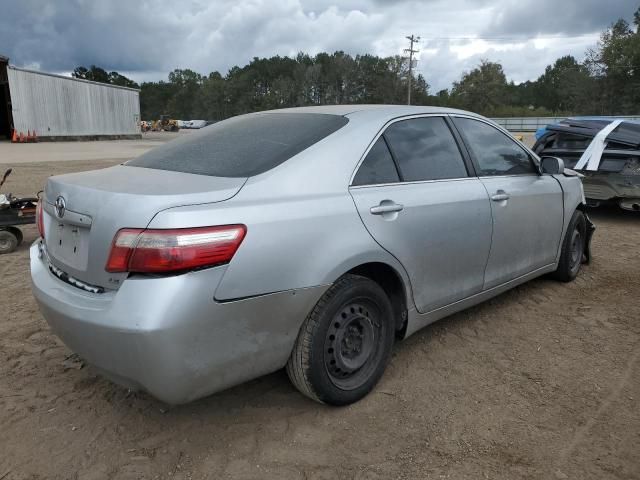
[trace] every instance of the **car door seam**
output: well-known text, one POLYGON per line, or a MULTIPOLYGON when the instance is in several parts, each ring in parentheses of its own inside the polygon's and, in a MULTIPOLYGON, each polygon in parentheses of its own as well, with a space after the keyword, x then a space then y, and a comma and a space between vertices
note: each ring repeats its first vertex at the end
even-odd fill
POLYGON ((494 214, 494 208, 490 197, 491 197, 486 185, 480 177, 476 177, 483 187, 487 195, 487 200, 489 207, 491 218, 491 234, 489 246, 489 251, 486 258, 484 270, 483 275, 483 280, 482 291, 485 291, 487 269, 490 261, 494 242, 495 221, 494 214))
POLYGON ((561 229, 555 257, 557 261, 559 257, 563 242, 564 238, 563 231, 564 233, 564 228, 567 216, 566 210, 567 206, 565 198, 565 191, 562 183, 552 175, 550 176, 557 182, 560 187, 562 194, 562 201, 563 203, 562 208, 562 216, 561 229))
POLYGON ((403 270, 406 278, 409 285, 409 289, 411 293, 410 301, 413 303, 413 307, 417 309, 417 306, 415 302, 414 288, 412 283, 411 278, 406 269, 403 263, 391 252, 382 245, 375 237, 369 229, 359 210, 355 199, 349 187, 348 193, 352 200, 355 209, 357 214, 361 221, 362 225, 373 241, 381 248, 395 259, 403 270))

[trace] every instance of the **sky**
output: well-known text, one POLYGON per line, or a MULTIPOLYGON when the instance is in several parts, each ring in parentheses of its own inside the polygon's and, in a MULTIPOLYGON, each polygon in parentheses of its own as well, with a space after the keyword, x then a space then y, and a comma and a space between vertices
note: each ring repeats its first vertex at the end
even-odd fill
POLYGON ((630 21, 639 3, 635 0, 385 0, 111 0, 0 0, 0 55, 8 56, 13 65, 66 74, 78 66, 98 65, 109 71, 117 71, 137 81, 166 79, 168 72, 176 68, 189 68, 203 74, 218 70, 224 75, 233 65, 244 66, 254 57, 293 55, 301 51, 311 54, 340 50, 354 55, 368 53, 384 56, 400 54, 408 47, 407 34, 421 36, 416 69, 425 77, 433 92, 446 88, 485 59, 502 63, 508 78, 518 83, 536 78, 559 57, 570 54, 582 61, 587 49, 596 45, 601 32, 620 17, 630 21))

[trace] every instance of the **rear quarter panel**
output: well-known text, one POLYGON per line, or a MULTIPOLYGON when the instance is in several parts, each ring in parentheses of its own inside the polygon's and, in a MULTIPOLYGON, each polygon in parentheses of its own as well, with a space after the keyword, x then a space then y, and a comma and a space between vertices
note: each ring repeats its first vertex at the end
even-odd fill
POLYGON ((225 274, 215 293, 215 298, 222 301, 282 291, 330 284, 342 274, 363 263, 375 261, 388 263, 399 271, 405 272, 395 259, 380 247, 371 237, 362 224, 351 199, 346 193, 342 195, 309 196, 281 199, 274 198, 266 199, 258 206, 253 201, 246 201, 240 193, 236 199, 213 206, 207 205, 174 208, 160 213, 150 224, 150 228, 178 228, 186 225, 195 226, 234 224, 241 223, 247 225, 247 233, 239 249, 229 265, 225 274))
MULTIPOLYGON (((400 263, 374 241, 362 223, 348 189, 350 178, 360 158, 383 123, 377 121, 351 122, 340 130, 290 160, 268 172, 249 179, 236 196, 224 202, 171 208, 160 212, 151 221, 149 228, 173 228, 244 223, 247 227, 247 234, 216 291, 215 298, 222 301, 288 290, 331 284, 344 273, 361 264, 371 262, 386 263, 397 271, 405 282, 406 290, 410 291, 406 272, 400 263)), ((408 298, 407 305, 413 305, 412 299, 408 298)))

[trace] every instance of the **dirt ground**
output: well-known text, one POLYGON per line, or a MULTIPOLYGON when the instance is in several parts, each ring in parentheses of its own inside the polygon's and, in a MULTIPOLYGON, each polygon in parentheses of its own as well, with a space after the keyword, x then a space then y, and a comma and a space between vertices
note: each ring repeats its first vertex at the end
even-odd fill
POLYGON ((138 140, 100 141, 45 142, 15 145, 7 141, 0 141, 0 165, 6 164, 6 168, 34 161, 47 162, 90 160, 96 161, 108 159, 113 160, 126 160, 139 155, 160 144, 177 137, 190 134, 196 130, 182 130, 178 132, 147 132, 142 134, 142 138, 138 140))
MULTIPOLYGON (((90 366, 82 366, 50 332, 30 293, 27 246, 37 237, 35 227, 24 228, 25 242, 15 253, 0 257, 1 300, 0 339, 0 480, 43 479, 161 478, 166 479, 235 478, 266 479, 416 478, 489 479, 640 479, 640 216, 615 210, 597 210, 591 214, 598 228, 593 241, 594 260, 572 284, 561 284, 546 278, 532 281, 482 305, 440 321, 396 345, 391 364, 375 391, 360 403, 344 408, 323 407, 297 394, 282 371, 185 406, 170 408, 142 393, 132 393, 97 376, 90 366)), ((16 163, 7 189, 23 195, 40 189, 48 175, 118 164, 118 160, 16 163)))

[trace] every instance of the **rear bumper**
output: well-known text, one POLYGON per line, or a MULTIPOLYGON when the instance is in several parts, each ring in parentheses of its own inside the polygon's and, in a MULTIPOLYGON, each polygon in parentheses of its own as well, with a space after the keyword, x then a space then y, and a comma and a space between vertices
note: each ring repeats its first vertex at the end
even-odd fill
POLYGON ((588 175, 583 178, 583 187, 586 198, 598 201, 603 201, 615 199, 636 199, 640 197, 640 178, 613 174, 594 173, 588 175))
POLYGON ((227 267, 218 267, 171 277, 127 279, 118 290, 99 294, 89 293, 67 284, 53 275, 40 257, 37 242, 31 248, 31 272, 33 292, 43 315, 53 330, 67 346, 113 381, 133 389, 142 389, 168 404, 184 403, 276 370, 285 365, 303 320, 327 288, 323 286, 289 291, 222 303, 214 301, 214 292, 227 267))

